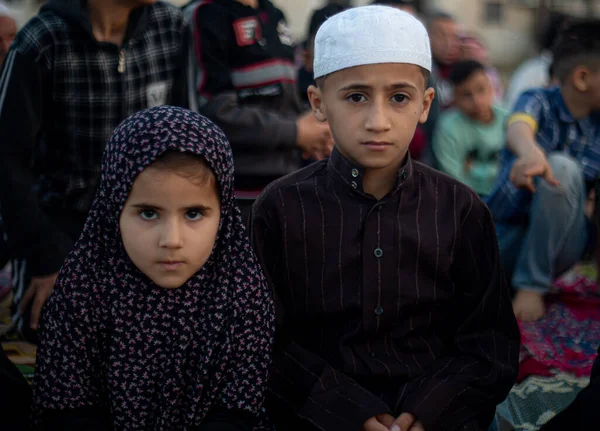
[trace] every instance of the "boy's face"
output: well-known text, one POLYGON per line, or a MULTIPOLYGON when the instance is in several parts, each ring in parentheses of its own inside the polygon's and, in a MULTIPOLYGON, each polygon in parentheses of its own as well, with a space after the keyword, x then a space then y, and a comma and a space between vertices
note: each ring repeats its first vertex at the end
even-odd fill
POLYGON ((594 69, 581 65, 582 66, 577 66, 571 74, 569 79, 574 87, 583 95, 587 102, 589 109, 594 112, 600 111, 600 70, 594 69))
POLYGON ((303 59, 302 57, 304 69, 308 72, 313 73, 314 53, 314 36, 309 39, 307 46, 303 53, 303 59))
POLYGON ((492 106, 494 94, 488 75, 483 71, 477 71, 471 75, 468 79, 455 87, 454 91, 455 103, 457 108, 466 115, 473 120, 484 123, 488 123, 493 120, 493 115, 492 106))
POLYGON ((378 64, 354 67, 333 73, 326 78, 323 88, 309 87, 310 101, 318 119, 329 123, 336 146, 342 155, 366 169, 399 168, 406 154, 417 125, 426 121, 434 94, 433 88, 425 89, 425 79, 419 67, 411 64, 378 64))
POLYGON ((180 287, 203 267, 211 254, 215 242, 220 220, 220 202, 214 178, 202 184, 173 171, 148 167, 136 178, 120 217, 120 229, 125 250, 135 266, 160 287, 172 289, 180 287))
POLYGON ((457 61, 460 54, 460 49, 457 25, 453 20, 447 19, 438 19, 430 25, 430 32, 429 30, 432 52, 433 56, 438 63, 445 65, 450 65, 457 61))

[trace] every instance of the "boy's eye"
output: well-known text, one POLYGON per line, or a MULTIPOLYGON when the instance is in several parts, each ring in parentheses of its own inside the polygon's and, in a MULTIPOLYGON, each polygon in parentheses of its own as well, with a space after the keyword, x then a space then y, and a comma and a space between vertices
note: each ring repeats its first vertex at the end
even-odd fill
POLYGON ((365 99, 366 98, 362 95, 357 93, 353 94, 349 94, 351 95, 347 96, 347 100, 348 100, 354 103, 359 103, 364 101, 365 99))
POLYGON ((404 94, 395 94, 392 98, 394 102, 399 103, 403 103, 408 101, 410 99, 404 94))
POLYGON ((140 217, 145 220, 153 220, 157 218, 158 214, 153 210, 142 210, 140 213, 140 217))
POLYGON ((186 216, 187 219, 191 221, 196 221, 200 220, 203 216, 202 211, 198 209, 199 210, 191 210, 187 211, 186 216))

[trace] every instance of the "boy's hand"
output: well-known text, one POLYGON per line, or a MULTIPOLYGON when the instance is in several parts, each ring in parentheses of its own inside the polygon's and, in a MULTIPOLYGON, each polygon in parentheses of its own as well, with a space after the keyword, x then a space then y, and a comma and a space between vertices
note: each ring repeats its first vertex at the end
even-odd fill
POLYGON ((544 154, 540 149, 536 148, 527 154, 517 159, 514 164, 510 173, 510 181, 518 188, 524 188, 533 193, 535 192, 535 187, 533 181, 534 177, 538 176, 542 178, 551 185, 554 186, 560 185, 554 177, 550 166, 544 154))
POLYGON ((425 431, 423 424, 419 421, 417 421, 415 417, 411 414, 407 413, 402 413, 396 420, 391 427, 389 431, 425 431))
POLYGON ((389 431, 391 426, 393 426, 394 422, 394 417, 388 414, 381 414, 367 420, 364 425, 361 431, 389 431))
POLYGON ((302 150, 304 158, 312 158, 316 160, 320 160, 329 156, 333 147, 333 141, 328 123, 318 121, 312 112, 308 112, 298 117, 297 122, 297 146, 302 150))
POLYGON ((28 288, 25 292, 21 302, 19 312, 24 314, 30 302, 33 300, 31 311, 30 326, 32 330, 37 330, 39 318, 44 304, 52 292, 58 275, 58 273, 55 273, 48 276, 40 277, 32 277, 31 282, 28 288))

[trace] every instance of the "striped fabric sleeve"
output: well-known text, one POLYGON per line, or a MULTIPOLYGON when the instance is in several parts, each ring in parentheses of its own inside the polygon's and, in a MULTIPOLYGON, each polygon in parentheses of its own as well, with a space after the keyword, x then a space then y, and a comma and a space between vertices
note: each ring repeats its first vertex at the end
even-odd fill
POLYGON ((536 119, 529 114, 525 113, 513 113, 509 118, 507 122, 507 127, 511 125, 519 122, 523 122, 529 125, 534 131, 536 134, 538 129, 538 124, 536 119))
POLYGON ((423 377, 419 389, 413 392, 402 404, 402 411, 411 413, 422 422, 427 431, 442 431, 463 429, 470 422, 477 421, 480 429, 486 429, 493 417, 496 405, 503 401, 517 378, 519 347, 519 330, 512 310, 508 287, 502 270, 493 220, 489 211, 476 197, 469 215, 463 218, 461 245, 452 269, 454 285, 461 290, 461 306, 455 314, 454 356, 449 356, 435 363, 423 377))
POLYGON ((519 97, 507 122, 507 126, 519 122, 523 122, 527 124, 537 133, 546 116, 550 107, 548 102, 543 93, 539 89, 527 90, 519 97))

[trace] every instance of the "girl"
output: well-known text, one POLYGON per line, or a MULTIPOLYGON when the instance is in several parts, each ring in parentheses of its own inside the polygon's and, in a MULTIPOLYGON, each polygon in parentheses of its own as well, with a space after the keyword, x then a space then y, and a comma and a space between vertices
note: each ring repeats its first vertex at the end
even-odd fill
POLYGON ((115 130, 104 156, 100 187, 81 236, 60 272, 55 289, 44 310, 41 338, 34 385, 34 401, 38 427, 64 430, 251 430, 263 401, 273 337, 273 304, 267 285, 248 240, 233 195, 233 161, 230 146, 221 130, 203 117, 186 110, 165 106, 136 113, 115 130))

